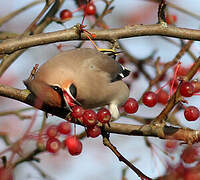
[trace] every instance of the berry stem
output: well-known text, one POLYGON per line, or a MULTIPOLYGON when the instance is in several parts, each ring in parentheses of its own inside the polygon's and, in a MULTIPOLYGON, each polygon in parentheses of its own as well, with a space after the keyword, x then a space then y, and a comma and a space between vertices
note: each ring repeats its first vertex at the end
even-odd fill
POLYGON ((83 18, 81 24, 82 25, 83 25, 85 18, 86 17, 84 13, 83 18))
POLYGON ((73 11, 72 10, 72 14, 75 13, 84 8, 84 5, 81 5, 81 6, 73 11))
POLYGON ((90 34, 92 36, 94 34, 89 33, 89 32, 85 30, 83 31, 84 33, 88 38, 97 50, 99 50, 99 49, 96 44, 90 37, 88 34, 90 34))
POLYGON ((178 70, 180 67, 181 63, 180 60, 177 64, 177 66, 175 70, 174 75, 172 82, 172 84, 170 88, 169 95, 169 100, 172 94, 173 88, 176 78, 178 70))
POLYGON ((164 89, 169 83, 169 81, 165 83, 165 84, 155 91, 155 94, 158 94, 160 90, 164 89))
POLYGON ((74 136, 76 136, 76 124, 74 122, 74 136))
POLYGON ((44 133, 44 129, 46 124, 47 114, 48 113, 44 112, 43 117, 42 123, 39 134, 39 140, 41 138, 44 133))

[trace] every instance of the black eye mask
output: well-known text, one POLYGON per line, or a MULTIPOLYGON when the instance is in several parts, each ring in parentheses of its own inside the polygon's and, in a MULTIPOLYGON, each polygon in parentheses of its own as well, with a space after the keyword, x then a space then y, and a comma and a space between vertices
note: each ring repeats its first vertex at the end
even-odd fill
POLYGON ((62 89, 58 86, 56 86, 50 85, 50 87, 58 93, 61 97, 61 106, 63 107, 67 106, 66 105, 65 101, 63 97, 63 93, 62 89))

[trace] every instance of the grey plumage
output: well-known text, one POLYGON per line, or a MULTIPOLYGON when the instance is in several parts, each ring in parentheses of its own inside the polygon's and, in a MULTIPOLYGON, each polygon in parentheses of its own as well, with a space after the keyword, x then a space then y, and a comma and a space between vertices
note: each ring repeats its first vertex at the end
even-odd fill
MULTIPOLYGON (((114 118, 118 118, 119 114, 117 106, 125 102, 129 94, 129 90, 126 84, 121 80, 124 76, 128 75, 128 71, 121 66, 120 64, 110 57, 100 52, 95 49, 85 48, 81 48, 59 53, 59 54, 49 60, 41 66, 35 76, 34 80, 24 82, 29 90, 33 92, 36 96, 40 97, 42 92, 45 97, 42 91, 43 83, 45 84, 46 90, 44 91, 51 91, 53 97, 55 93, 47 87, 50 86, 56 86, 60 87, 63 91, 68 88, 72 83, 76 87, 77 93, 76 100, 85 108, 94 108, 106 105, 110 105, 110 110, 114 118)), ((50 99, 50 95, 43 98, 45 103, 52 105, 53 103, 56 107, 61 101, 55 103, 50 99)))

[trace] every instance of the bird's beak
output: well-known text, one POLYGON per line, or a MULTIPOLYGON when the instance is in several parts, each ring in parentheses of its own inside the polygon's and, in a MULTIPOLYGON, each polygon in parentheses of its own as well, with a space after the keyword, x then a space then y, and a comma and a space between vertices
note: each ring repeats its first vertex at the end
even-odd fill
POLYGON ((77 104, 77 105, 81 105, 80 104, 76 99, 75 96, 76 98, 76 86, 75 88, 74 84, 72 84, 66 88, 63 89, 63 96, 67 107, 71 109, 71 107, 77 104))
POLYGON ((71 107, 75 105, 74 101, 65 89, 63 92, 63 97, 65 101, 66 106, 70 109, 71 112, 71 107))

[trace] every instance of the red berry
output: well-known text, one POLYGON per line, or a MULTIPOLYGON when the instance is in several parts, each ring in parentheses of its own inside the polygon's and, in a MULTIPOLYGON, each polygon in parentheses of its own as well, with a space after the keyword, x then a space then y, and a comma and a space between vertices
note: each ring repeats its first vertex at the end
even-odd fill
POLYGON ((166 91, 162 90, 160 90, 157 95, 158 97, 158 102, 164 105, 167 104, 168 100, 168 93, 166 91))
POLYGON ((120 57, 118 61, 121 65, 124 65, 126 62, 124 58, 122 57, 120 57))
POLYGON ((92 38, 96 38, 96 34, 91 34, 92 38))
POLYGON ((60 12, 60 16, 61 20, 67 20, 71 18, 72 18, 72 12, 69 10, 67 9, 65 9, 60 12))
POLYGON ((191 82, 183 82, 180 86, 180 94, 185 97, 191 97, 193 95, 194 91, 194 87, 191 82))
POLYGON ((92 127, 96 125, 97 123, 97 115, 93 110, 89 109, 87 111, 86 109, 83 115, 83 123, 85 126, 92 127))
POLYGON ((52 138, 56 136, 58 131, 58 130, 56 125, 52 125, 48 127, 46 133, 48 137, 52 138))
POLYGON ((99 122, 104 123, 108 123, 110 121, 111 117, 110 111, 105 108, 103 108, 99 110, 97 114, 97 118, 99 122))
POLYGON ((74 156, 75 155, 79 155, 82 151, 82 144, 80 140, 75 136, 70 136, 66 138, 65 143, 66 147, 67 147, 70 154, 74 156))
POLYGON ((198 152, 196 148, 191 146, 187 146, 189 147, 185 148, 181 156, 181 159, 186 163, 193 163, 198 157, 198 152))
POLYGON ((126 112, 131 114, 132 113, 136 113, 138 109, 138 102, 133 98, 129 98, 123 106, 125 111, 126 112))
POLYGON ((82 116, 84 112, 84 110, 81 106, 75 105, 72 109, 72 115, 74 118, 78 118, 82 117, 82 116))
POLYGON ((177 144, 178 145, 176 141, 169 140, 165 142, 165 149, 169 152, 171 153, 175 151, 174 150, 177 148, 177 144))
POLYGON ((200 178, 199 168, 199 164, 195 165, 195 166, 185 169, 184 176, 184 180, 199 180, 200 178))
POLYGON ((49 152, 54 153, 58 152, 61 147, 61 144, 59 140, 55 138, 51 138, 49 139, 48 140, 46 146, 46 150, 49 152))
POLYGON ((148 91, 146 92, 145 92, 142 99, 143 103, 144 104, 149 107, 151 107, 155 106, 158 100, 158 99, 157 95, 153 92, 152 91, 148 91))
POLYGON ((96 6, 92 3, 90 3, 86 5, 84 9, 85 16, 86 15, 95 15, 96 13, 96 6))
POLYGON ((9 167, 0 167, 0 179, 3 180, 13 180, 14 179, 13 176, 13 168, 9 167))
POLYGON ((101 133, 101 129, 97 126, 93 126, 95 127, 88 127, 86 131, 89 138, 90 137, 95 138, 99 136, 101 133))
POLYGON ((167 24, 174 24, 177 20, 177 16, 175 15, 170 15, 168 16, 170 17, 166 16, 166 20, 167 24))
POLYGON ((173 170, 175 174, 173 175, 175 175, 175 179, 173 180, 175 180, 179 177, 183 177, 186 169, 185 168, 182 162, 180 162, 177 166, 176 165, 174 169, 173 167, 173 170))
MULTIPOLYGON (((183 66, 179 66, 177 73, 177 76, 185 76, 188 72, 189 70, 190 69, 183 66)), ((176 68, 176 66, 174 69, 175 72, 176 68)))
POLYGON ((133 72, 132 73, 132 77, 133 79, 137 79, 139 76, 139 72, 137 71, 133 72))
POLYGON ((58 126, 58 131, 62 134, 66 134, 64 135, 70 134, 71 130, 71 124, 68 122, 61 122, 58 126))
POLYGON ((194 106, 190 106, 186 108, 184 112, 184 117, 185 115, 186 120, 190 121, 194 121, 198 119, 200 115, 200 111, 198 110, 199 109, 194 106))

